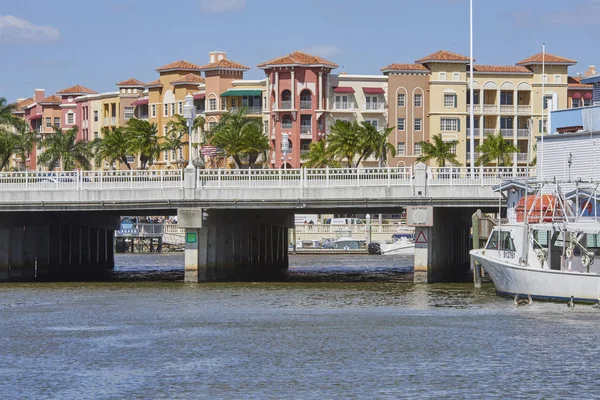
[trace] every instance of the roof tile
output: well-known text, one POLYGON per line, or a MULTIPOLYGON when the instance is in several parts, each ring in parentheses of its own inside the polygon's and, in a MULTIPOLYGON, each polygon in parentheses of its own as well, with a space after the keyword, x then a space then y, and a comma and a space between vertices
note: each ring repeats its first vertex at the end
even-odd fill
POLYGON ((33 104, 35 102, 33 98, 31 97, 21 101, 17 104, 17 108, 20 110, 22 110, 33 104))
POLYGON ((405 64, 393 63, 381 68, 381 71, 429 71, 427 68, 420 64, 405 64))
POLYGON ((145 85, 144 83, 134 78, 131 78, 120 82, 116 84, 116 86, 121 87, 127 86, 140 87, 144 87, 145 85))
POLYGON ((450 62, 469 62, 470 58, 462 55, 444 50, 440 50, 416 61, 416 62, 421 64, 429 62, 445 62, 443 61, 450 62))
POLYGON ((538 53, 519 62, 515 65, 538 65, 543 63, 548 64, 571 65, 575 65, 577 61, 548 53, 538 53))
POLYGON ((55 93, 60 95, 65 94, 96 94, 98 93, 88 88, 84 87, 80 85, 76 85, 71 87, 70 87, 57 92, 55 93))
POLYGON ((62 102, 62 98, 54 94, 48 97, 47 97, 41 101, 40 100, 40 104, 61 104, 62 102))
POLYGON ((584 89, 593 90, 593 85, 591 84, 585 84, 581 83, 581 81, 582 77, 574 76, 569 76, 568 79, 568 88, 577 89, 584 89))
POLYGON ((265 68, 271 66, 285 65, 320 66, 324 66, 337 69, 338 65, 332 62, 326 60, 320 57, 312 55, 300 51, 296 51, 292 53, 257 65, 260 68, 265 68))
POLYGON ((196 64, 183 60, 179 60, 174 62, 173 62, 156 69, 157 72, 172 70, 200 71, 200 66, 196 64))
POLYGON ((156 80, 155 80, 145 84, 146 87, 163 86, 162 82, 158 79, 156 80))
POLYGON ((248 70, 249 67, 240 63, 230 60, 224 58, 215 62, 209 63, 200 67, 200 69, 204 70, 225 69, 231 69, 248 70))
POLYGON ((196 74, 192 73, 186 75, 171 82, 171 84, 183 84, 188 83, 193 84, 200 83, 204 83, 205 81, 202 77, 196 74))
POLYGON ((533 74, 531 70, 523 66, 507 66, 485 65, 473 65, 474 72, 489 73, 509 73, 513 74, 516 73, 529 74, 533 74))

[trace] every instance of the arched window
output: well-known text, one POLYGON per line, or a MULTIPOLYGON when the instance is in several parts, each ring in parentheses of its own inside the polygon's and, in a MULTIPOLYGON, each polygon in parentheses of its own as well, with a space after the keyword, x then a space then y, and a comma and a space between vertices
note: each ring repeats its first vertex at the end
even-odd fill
POLYGON ((281 108, 284 109, 290 109, 292 108, 292 104, 291 91, 287 89, 286 89, 282 91, 281 96, 281 108))
POLYGON ((281 120, 282 128, 283 129, 291 129, 292 127, 292 119, 291 115, 287 114, 283 116, 281 120))
POLYGON ((310 90, 306 89, 304 89, 300 94, 300 108, 303 109, 311 109, 312 107, 312 94, 310 90))

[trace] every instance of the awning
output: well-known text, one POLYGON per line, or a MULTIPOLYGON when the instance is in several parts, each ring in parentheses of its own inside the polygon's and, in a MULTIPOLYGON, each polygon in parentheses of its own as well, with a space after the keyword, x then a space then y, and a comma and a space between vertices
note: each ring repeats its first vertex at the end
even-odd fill
POLYGON ((385 94, 385 90, 383 88, 375 87, 363 87, 363 92, 366 94, 385 94))
POLYGON ((579 99, 583 96, 580 95, 582 94, 577 92, 573 94, 572 97, 574 99, 579 99))
POLYGON ((221 94, 221 97, 231 97, 250 96, 261 96, 262 94, 262 90, 242 89, 231 89, 221 94))
POLYGON ((205 94, 203 93, 198 93, 193 95, 194 100, 200 100, 205 98, 205 94))
POLYGON ((29 116, 28 119, 31 120, 35 120, 40 119, 42 118, 42 114, 35 114, 37 115, 29 116))
POLYGON ((589 100, 593 99, 593 94, 591 93, 587 93, 583 95, 583 97, 585 100, 589 100))
POLYGON ((135 101, 131 104, 134 106, 144 105, 148 105, 149 102, 148 99, 140 99, 135 101))
POLYGON ((351 87, 335 87, 333 91, 335 92, 333 93, 353 93, 356 91, 351 87))

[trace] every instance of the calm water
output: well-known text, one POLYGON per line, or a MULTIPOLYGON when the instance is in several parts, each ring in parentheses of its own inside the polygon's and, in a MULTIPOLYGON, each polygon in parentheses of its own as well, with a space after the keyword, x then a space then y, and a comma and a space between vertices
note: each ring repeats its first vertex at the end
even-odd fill
POLYGON ((516 308, 511 300, 496 297, 491 285, 476 291, 471 284, 416 286, 409 283, 411 259, 376 256, 330 257, 300 256, 292 258, 289 276, 281 282, 182 284, 182 255, 119 255, 113 281, 98 283, 1 284, 0 296, 0 399, 198 399, 298 399, 495 398, 580 399, 597 397, 600 310, 587 305, 569 309, 565 304, 542 303, 516 308))

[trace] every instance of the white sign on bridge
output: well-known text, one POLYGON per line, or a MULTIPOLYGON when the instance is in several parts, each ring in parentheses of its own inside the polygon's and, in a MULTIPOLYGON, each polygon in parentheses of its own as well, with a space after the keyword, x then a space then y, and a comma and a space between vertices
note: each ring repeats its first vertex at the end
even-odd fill
POLYGON ((408 206, 407 209, 407 225, 412 226, 418 226, 429 227, 433 226, 433 206, 408 206))

